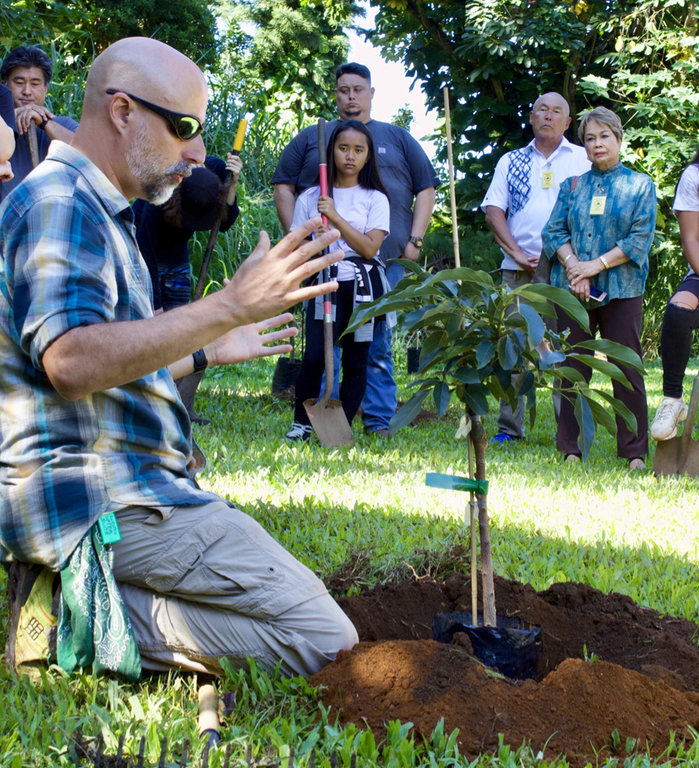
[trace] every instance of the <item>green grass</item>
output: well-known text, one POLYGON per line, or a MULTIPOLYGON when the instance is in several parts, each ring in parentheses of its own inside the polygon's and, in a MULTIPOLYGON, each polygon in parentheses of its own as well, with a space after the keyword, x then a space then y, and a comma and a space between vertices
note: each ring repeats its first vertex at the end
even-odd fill
MULTIPOLYGON (((331 450, 317 444, 287 445, 282 438, 291 420, 291 405, 269 395, 274 361, 265 360, 207 373, 198 397, 198 410, 214 420, 211 426, 195 427, 196 438, 210 459, 200 484, 230 498, 269 529, 295 555, 325 578, 351 592, 382 580, 432 573, 439 577, 469 566, 457 547, 469 548, 463 521, 466 499, 463 493, 430 489, 424 485, 426 471, 467 474, 466 444, 453 438, 461 412, 454 403, 445 418, 405 429, 389 442, 365 435, 355 423, 355 446, 331 450), (334 579, 340 570, 352 581, 334 579)), ((598 435, 587 464, 566 466, 553 448, 554 421, 549 394, 540 393, 538 420, 524 444, 488 447, 489 497, 495 569, 498 574, 532 584, 539 591, 558 581, 582 581, 605 591, 617 591, 661 612, 699 621, 697 582, 699 481, 687 479, 656 480, 650 472, 634 474, 615 455, 613 440, 605 433, 598 435)), ((133 685, 82 675, 69 680, 59 673, 47 674, 36 686, 0 671, 0 767, 73 765, 76 752, 69 735, 79 726, 88 739, 101 733, 112 753, 122 732, 131 754, 137 752, 141 735, 147 736, 146 765, 156 765, 161 738, 168 736, 171 747, 196 738, 196 692, 192 680, 177 675, 133 685)), ((338 765, 349 766, 351 753, 357 753, 357 766, 470 765, 458 752, 452 738, 439 730, 425 743, 412 736, 406 724, 392 724, 385 743, 377 744, 371 732, 339 727, 304 681, 278 679, 255 669, 229 672, 221 688, 237 689, 238 707, 223 733, 239 766, 250 746, 258 763, 288 756, 290 745, 295 748, 295 765, 308 766, 310 749, 317 748, 316 765, 327 766, 333 749, 338 753, 338 765)), ((514 745, 469 763, 473 766, 565 765, 537 760, 528 750, 514 745)), ((697 765, 699 746, 676 746, 664 759, 628 758, 625 766, 697 765)), ((660 369, 651 363, 646 380, 651 416, 660 399, 660 369)), ((400 388, 406 398, 405 353, 398 349, 397 364, 400 388)), ((494 433, 495 411, 484 420, 490 434, 494 433)), ((221 765, 219 754, 208 765, 221 765)))

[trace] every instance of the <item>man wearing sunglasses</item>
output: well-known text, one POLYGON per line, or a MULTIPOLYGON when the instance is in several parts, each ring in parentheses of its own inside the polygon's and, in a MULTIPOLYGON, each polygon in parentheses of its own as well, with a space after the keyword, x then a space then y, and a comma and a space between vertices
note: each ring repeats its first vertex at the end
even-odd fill
POLYGON ((11 160, 14 177, 0 185, 0 201, 33 169, 33 164, 28 135, 30 124, 33 123, 36 129, 38 160, 44 161, 50 142, 56 138, 69 142, 78 122, 69 117, 56 115, 45 106, 53 69, 52 61, 47 54, 35 47, 19 46, 10 51, 0 66, 0 79, 12 94, 15 110, 15 150, 11 160))
POLYGON ((223 289, 191 304, 154 316, 147 269, 136 247, 130 198, 162 202, 206 155, 201 135, 207 104, 207 83, 194 63, 170 47, 149 38, 131 38, 116 42, 96 59, 88 75, 82 117, 71 146, 54 141, 41 168, 24 181, 0 211, 0 348, 3 356, 0 383, 0 557, 9 564, 10 617, 6 658, 12 665, 47 656, 46 633, 26 632, 25 625, 43 626, 41 616, 29 613, 40 584, 51 599, 51 572, 60 572, 62 613, 80 619, 74 602, 93 582, 82 577, 86 563, 111 596, 110 611, 91 615, 99 629, 123 610, 131 621, 119 626, 123 634, 108 654, 66 624, 58 631, 58 662, 67 669, 94 662, 134 677, 140 672, 138 652, 125 656, 121 649, 137 647, 143 668, 159 670, 174 666, 218 674, 222 656, 241 666, 249 655, 271 670, 279 663, 286 674, 311 674, 357 640, 355 629, 314 574, 276 543, 254 520, 189 479, 192 429, 172 380, 193 370, 291 350, 285 341, 295 330, 270 330, 292 320, 283 310, 329 287, 300 287, 306 279, 342 256, 337 252, 309 260, 339 236, 334 230, 311 242, 304 239, 321 223, 317 217, 271 248, 266 232, 260 235, 257 247, 223 289))

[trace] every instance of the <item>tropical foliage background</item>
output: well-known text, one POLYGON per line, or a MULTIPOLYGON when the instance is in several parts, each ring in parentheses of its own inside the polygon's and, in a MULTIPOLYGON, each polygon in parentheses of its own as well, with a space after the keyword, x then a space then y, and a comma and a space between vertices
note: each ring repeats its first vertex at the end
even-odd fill
MULTIPOLYGON (((528 140, 528 109, 538 93, 552 89, 565 93, 578 113, 600 103, 620 112, 626 127, 625 161, 655 179, 661 207, 646 296, 645 347, 655 353, 664 305, 685 268, 671 206, 674 185, 699 144, 699 36, 696 5, 678 0, 367 0, 378 13, 370 37, 386 58, 402 62, 408 78, 418 78, 429 105, 442 112, 442 86, 450 88, 462 264, 476 270, 495 270, 500 259, 478 208, 498 156, 528 140)), ((465 473, 465 442, 453 440, 463 409, 447 408, 449 391, 433 381, 431 406, 445 417, 400 432, 388 446, 360 433, 356 446, 332 454, 318 446, 280 447, 291 409, 268 394, 273 362, 257 361, 230 369, 209 371, 202 387, 204 411, 215 423, 195 434, 210 459, 202 483, 248 510, 287 548, 325 579, 350 569, 353 590, 390 578, 446 574, 466 568, 462 499, 436 495, 422 486, 425 472, 465 473)), ((348 0, 80 0, 0 0, 0 56, 18 44, 37 44, 52 56, 55 68, 49 101, 56 112, 80 118, 82 86, 91 59, 114 39, 135 34, 160 38, 196 59, 210 78, 211 96, 205 139, 210 152, 221 155, 230 147, 241 116, 253 115, 243 151, 244 173, 239 189, 242 216, 218 242, 210 276, 213 288, 251 251, 260 228, 280 236, 269 182, 283 145, 302 127, 333 113, 333 71, 348 55, 348 25, 361 22, 360 8, 348 0)), ((648 473, 634 478, 613 454, 612 438, 602 430, 587 464, 572 472, 554 457, 550 439, 555 426, 549 397, 538 392, 538 417, 525 445, 488 452, 495 570, 542 590, 555 581, 575 580, 627 594, 640 603, 696 622, 699 611, 696 584, 696 482, 685 477, 658 482, 648 473)), ((81 727, 91 744, 100 733, 112 755, 121 734, 132 756, 145 736, 147 765, 155 764, 163 735, 174 745, 196 740, 196 692, 193 680, 178 675, 134 685, 82 675, 45 674, 38 684, 16 679, 0 666, 0 766, 65 766, 79 763, 74 734, 81 727)), ((291 745, 297 748, 297 765, 308 765, 310 748, 319 748, 318 765, 329 766, 329 755, 336 749, 339 765, 393 766, 469 765, 454 747, 454 737, 437 730, 427 742, 415 741, 408 724, 392 723, 387 741, 377 746, 370 731, 339 727, 304 680, 283 681, 253 667, 221 680, 221 690, 237 690, 238 706, 225 734, 237 765, 246 764, 248 747, 259 765, 286 764, 291 745)), ((428 265, 453 265, 447 184, 442 189, 424 251, 428 265)), ((543 761, 526 749, 503 746, 498 755, 479 757, 472 766, 568 765, 564 760, 543 761)), ((680 746, 656 763, 641 755, 626 758, 627 766, 697 765, 699 744, 680 746)), ((647 377, 650 408, 660 400, 660 371, 651 363, 647 377)), ((413 381, 405 375, 404 336, 396 354, 402 395, 413 381)), ((446 138, 442 122, 434 138, 445 181, 446 138)), ((192 249, 195 275, 207 237, 203 235, 192 249)), ((0 645, 5 640, 6 608, 0 601, 0 645)), ((411 114, 403 109, 394 120, 408 127, 411 114)), ((491 435, 495 419, 492 407, 483 420, 491 435)), ((593 386, 609 387, 598 377, 593 386)))
MULTIPOLYGON (((671 206, 676 179, 699 145, 699 39, 697 6, 687 0, 439 0, 367 0, 376 12, 375 28, 365 34, 387 59, 403 62, 407 78, 417 78, 428 106, 443 113, 442 87, 450 88, 460 238, 464 245, 466 266, 492 271, 500 259, 478 208, 498 157, 528 139, 528 109, 538 94, 548 89, 562 92, 573 106, 573 136, 580 111, 599 103, 619 111, 626 128, 624 161, 652 177, 658 188, 660 213, 646 297, 645 348, 654 355, 664 305, 685 268, 671 206)), ((0 54, 20 43, 38 44, 51 54, 56 66, 51 98, 55 110, 78 117, 85 70, 95 54, 119 37, 136 34, 154 36, 179 48, 201 64, 210 78, 212 95, 206 140, 210 152, 221 154, 230 146, 240 116, 254 114, 244 150, 245 170, 241 198, 252 234, 258 226, 280 235, 268 183, 282 147, 299 129, 320 117, 333 117, 333 70, 347 57, 349 25, 362 26, 363 9, 351 0, 221 0, 212 4, 194 0, 4 0, 0 5, 0 54)), ((447 184, 444 184, 424 253, 428 262, 448 267, 452 252, 447 184)), ((235 227, 221 243, 212 277, 220 281, 250 248, 250 237, 235 227)), ((435 139, 440 164, 446 161, 445 130, 440 123, 435 139)), ((410 113, 402 110, 394 120, 409 125, 410 113)))

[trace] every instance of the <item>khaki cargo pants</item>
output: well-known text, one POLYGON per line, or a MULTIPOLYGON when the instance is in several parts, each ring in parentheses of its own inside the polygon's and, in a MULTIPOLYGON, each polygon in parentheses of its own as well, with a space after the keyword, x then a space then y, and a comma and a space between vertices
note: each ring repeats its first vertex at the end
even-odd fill
POLYGON ((358 640, 354 627, 316 576, 275 541, 255 520, 222 501, 201 506, 160 508, 128 507, 117 512, 123 540, 114 545, 114 573, 135 632, 144 669, 163 670, 173 666, 216 674, 221 672, 220 659, 225 656, 235 666, 245 665, 249 656, 269 670, 281 660, 283 674, 312 675, 335 657, 339 650, 351 648, 358 640))

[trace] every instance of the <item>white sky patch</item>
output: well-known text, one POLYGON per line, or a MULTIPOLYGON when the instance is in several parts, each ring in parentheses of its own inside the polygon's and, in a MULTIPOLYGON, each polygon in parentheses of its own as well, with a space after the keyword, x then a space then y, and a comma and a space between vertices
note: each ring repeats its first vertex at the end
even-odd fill
MULTIPOLYGON (((403 107, 407 105, 413 112, 414 117, 410 132, 419 141, 430 158, 434 160, 436 152, 434 145, 422 138, 435 132, 435 125, 439 116, 435 110, 427 111, 423 94, 418 83, 410 90, 411 81, 406 75, 402 63, 385 61, 381 56, 380 51, 355 32, 348 29, 350 44, 348 60, 363 64, 370 69, 375 90, 371 113, 373 118, 387 123, 403 107)), ((366 11, 366 18, 357 19, 358 26, 367 29, 373 28, 376 10, 368 7, 366 2, 360 2, 366 11)))

